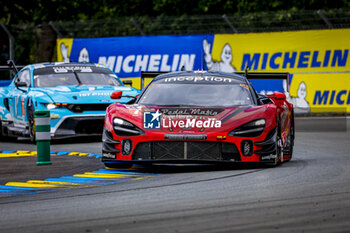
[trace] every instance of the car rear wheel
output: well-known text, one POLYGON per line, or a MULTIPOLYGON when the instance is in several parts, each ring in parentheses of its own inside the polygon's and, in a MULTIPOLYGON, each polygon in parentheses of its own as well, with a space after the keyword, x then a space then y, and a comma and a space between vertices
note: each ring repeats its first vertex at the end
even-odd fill
POLYGON ((276 146, 276 156, 273 163, 273 166, 277 166, 282 162, 283 150, 283 143, 281 135, 281 131, 280 122, 278 125, 277 131, 276 146))
POLYGON ((4 138, 2 125, 2 121, 0 119, 0 139, 4 138))
POLYGON ((287 143, 286 147, 283 152, 284 156, 284 161, 290 161, 292 158, 294 143, 294 138, 295 132, 294 125, 294 121, 293 121, 290 128, 290 132, 288 136, 287 137, 287 143))

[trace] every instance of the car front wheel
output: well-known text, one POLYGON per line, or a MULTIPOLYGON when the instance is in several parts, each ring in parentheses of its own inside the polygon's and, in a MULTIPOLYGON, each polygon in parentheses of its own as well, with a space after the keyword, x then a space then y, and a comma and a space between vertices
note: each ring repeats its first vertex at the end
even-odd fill
POLYGON ((28 121, 29 129, 28 127, 30 140, 32 142, 35 142, 35 123, 34 112, 34 108, 33 106, 29 106, 28 109, 28 121))

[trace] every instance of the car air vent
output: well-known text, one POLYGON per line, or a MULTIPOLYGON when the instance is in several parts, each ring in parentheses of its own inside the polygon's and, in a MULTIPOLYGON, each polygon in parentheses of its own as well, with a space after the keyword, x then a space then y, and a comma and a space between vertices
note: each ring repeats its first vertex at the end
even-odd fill
POLYGON ((67 108, 71 111, 76 113, 80 113, 86 111, 105 111, 109 104, 69 104, 67 108))

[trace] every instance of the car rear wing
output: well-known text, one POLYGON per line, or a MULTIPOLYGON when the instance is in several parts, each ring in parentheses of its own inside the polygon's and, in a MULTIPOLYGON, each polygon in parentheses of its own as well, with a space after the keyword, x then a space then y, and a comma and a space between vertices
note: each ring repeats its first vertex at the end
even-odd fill
POLYGON ((144 84, 145 80, 145 78, 152 78, 152 79, 161 74, 170 73, 168 72, 155 72, 145 71, 141 71, 141 90, 143 90, 145 86, 144 84))
MULTIPOLYGON (((283 73, 265 72, 237 72, 235 73, 244 76, 249 80, 250 79, 279 79, 286 80, 286 87, 288 92, 289 92, 290 76, 290 74, 288 73, 283 73)), ((145 78, 154 78, 159 75, 161 74, 170 73, 168 72, 155 72, 141 71, 141 91, 144 87, 144 82, 145 78)))
POLYGON ((290 73, 286 72, 287 73, 268 72, 237 72, 235 73, 246 77, 248 80, 253 79, 279 79, 286 80, 286 88, 287 92, 289 92, 290 78, 290 73))

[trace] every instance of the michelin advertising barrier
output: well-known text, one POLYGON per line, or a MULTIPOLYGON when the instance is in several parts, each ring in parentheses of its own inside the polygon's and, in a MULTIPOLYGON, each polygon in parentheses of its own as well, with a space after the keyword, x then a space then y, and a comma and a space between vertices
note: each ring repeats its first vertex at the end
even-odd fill
POLYGON ((58 39, 57 46, 58 61, 63 61, 96 62, 106 65, 117 74, 119 78, 132 78, 133 84, 136 88, 140 88, 140 71, 162 71, 166 72, 175 71, 180 71, 182 67, 186 70, 195 70, 202 69, 203 65, 202 56, 202 41, 206 40, 213 44, 214 35, 194 35, 192 36, 156 36, 124 37, 102 38, 80 39, 58 39))
POLYGON ((350 112, 350 65, 349 61, 350 35, 350 29, 334 29, 332 30, 318 30, 286 32, 235 34, 201 35, 179 36, 149 36, 77 39, 62 38, 57 40, 57 47, 58 61, 96 62, 107 65, 122 79, 132 79, 135 87, 140 89, 140 71, 177 71, 182 69, 189 70, 205 70, 229 72, 242 71, 247 67, 253 72, 291 72, 290 93, 287 92, 285 83, 278 80, 251 80, 259 93, 265 93, 275 91, 285 92, 289 101, 294 104, 296 113, 331 112, 350 112))

